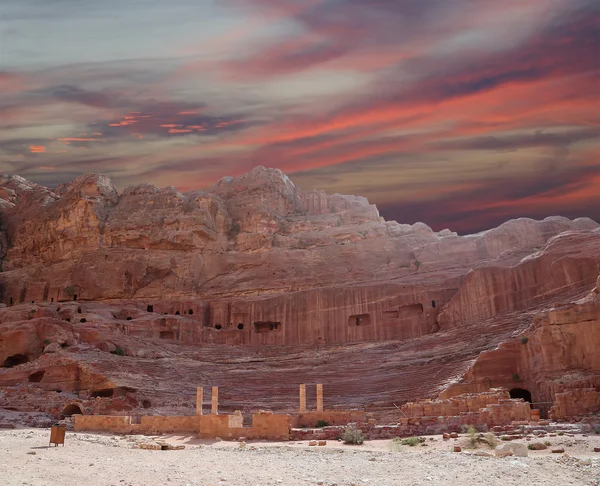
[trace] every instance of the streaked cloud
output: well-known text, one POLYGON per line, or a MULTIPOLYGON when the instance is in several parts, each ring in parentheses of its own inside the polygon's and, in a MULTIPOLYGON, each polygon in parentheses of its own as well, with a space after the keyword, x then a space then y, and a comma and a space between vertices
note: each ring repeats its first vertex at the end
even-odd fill
POLYGON ((364 195, 381 206, 383 215, 404 222, 422 220, 438 229, 479 230, 515 216, 597 216, 600 205, 598 162, 600 143, 599 91, 600 5, 592 0, 430 0, 423 2, 396 0, 255 0, 144 2, 61 2, 53 7, 41 0, 6 0, 0 7, 3 24, 3 57, 0 72, 0 171, 17 173, 41 183, 58 184, 88 170, 108 173, 120 187, 143 180, 187 189, 209 186, 224 175, 238 175, 259 164, 281 168, 303 187, 364 195))

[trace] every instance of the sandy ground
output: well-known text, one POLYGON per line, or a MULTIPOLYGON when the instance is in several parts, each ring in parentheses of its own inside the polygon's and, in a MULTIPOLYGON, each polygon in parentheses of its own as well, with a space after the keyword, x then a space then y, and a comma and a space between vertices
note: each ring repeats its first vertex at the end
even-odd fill
POLYGON ((1 486, 24 485, 38 486, 49 485, 73 486, 84 485, 148 486, 153 485, 211 486, 320 485, 332 486, 367 485, 518 485, 600 485, 600 453, 593 453, 593 447, 600 447, 600 436, 560 436, 542 439, 552 441, 552 447, 564 447, 567 454, 553 454, 549 451, 529 451, 529 457, 480 457, 468 452, 454 453, 449 451, 454 444, 465 444, 465 439, 444 441, 438 436, 426 438, 427 446, 394 446, 389 440, 369 441, 361 446, 347 446, 330 440, 325 447, 308 447, 307 443, 280 443, 254 442, 241 449, 236 442, 201 441, 191 437, 163 436, 158 438, 172 444, 184 444, 185 450, 163 451, 143 450, 136 447, 141 442, 149 442, 151 438, 139 436, 114 436, 67 432, 65 447, 48 447, 49 429, 0 430, 0 482, 1 486))

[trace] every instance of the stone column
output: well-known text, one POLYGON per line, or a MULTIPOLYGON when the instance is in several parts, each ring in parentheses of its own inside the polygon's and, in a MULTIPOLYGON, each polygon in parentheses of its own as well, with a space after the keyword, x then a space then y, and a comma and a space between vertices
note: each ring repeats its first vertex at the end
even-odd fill
POLYGON ((213 385, 212 390, 212 409, 211 413, 214 414, 218 414, 218 387, 213 385))
POLYGON ((321 384, 317 384, 316 387, 317 412, 323 412, 323 385, 321 384))
POLYGON ((299 413, 305 413, 306 411, 306 385, 304 384, 300 384, 299 387, 299 397, 300 401, 299 408, 299 413))
POLYGON ((202 415, 203 413, 203 387, 197 387, 196 408, 196 414, 198 415, 202 415))

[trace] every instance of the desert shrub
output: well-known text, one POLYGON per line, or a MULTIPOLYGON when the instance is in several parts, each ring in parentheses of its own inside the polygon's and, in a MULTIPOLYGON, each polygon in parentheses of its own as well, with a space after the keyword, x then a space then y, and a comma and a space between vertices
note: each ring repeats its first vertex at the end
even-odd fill
POLYGON ((425 439, 420 437, 408 437, 410 438, 401 439, 400 443, 402 444, 400 445, 406 445, 412 447, 416 446, 418 444, 422 443, 426 440, 425 439))
POLYGON ((345 429, 345 430, 342 438, 345 444, 362 445, 364 441, 364 435, 361 430, 354 428, 349 427, 345 429))
POLYGON ((120 347, 116 347, 116 349, 111 353, 120 356, 124 356, 125 354, 124 350, 120 347))
POLYGON ((528 444, 527 448, 530 450, 536 450, 536 446, 533 444, 528 444))
POLYGON ((526 344, 528 341, 528 337, 522 337, 521 339, 521 343, 524 344, 526 344))
POLYGON ((493 433, 489 433, 484 436, 484 440, 486 444, 487 443, 490 448, 495 449, 498 444, 498 440, 497 439, 493 433))
POLYGON ((316 427, 319 428, 321 428, 329 426, 329 422, 325 420, 318 420, 316 423, 316 427))
POLYGON ((595 434, 599 435, 600 433, 600 427, 595 427, 594 431, 595 433, 595 434))
POLYGON ((559 436, 563 436, 564 435, 564 431, 561 431, 557 432, 558 437, 559 436))
POLYGON ((521 377, 520 377, 519 373, 513 373, 512 376, 512 380, 516 382, 517 382, 521 381, 521 377))
POLYGON ((548 441, 544 441, 544 445, 549 446, 551 446, 551 442, 547 440, 548 441))
POLYGON ((75 293, 75 289, 71 286, 66 286, 64 290, 65 294, 71 297, 73 297, 75 293))
POLYGON ((471 448, 476 448, 479 446, 478 433, 477 429, 471 425, 469 425, 467 431, 467 446, 471 448))
POLYGON ((49 345, 51 341, 49 339, 45 339, 44 342, 44 344, 48 345, 48 343, 49 345))

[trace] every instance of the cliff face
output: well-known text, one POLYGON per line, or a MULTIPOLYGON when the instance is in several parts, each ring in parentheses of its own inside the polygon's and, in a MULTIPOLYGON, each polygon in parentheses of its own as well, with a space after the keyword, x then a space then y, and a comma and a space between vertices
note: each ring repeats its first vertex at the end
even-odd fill
MULTIPOLYGON (((211 190, 182 193, 171 187, 162 190, 146 183, 119 192, 105 175, 89 174, 51 190, 17 177, 0 177, 0 256, 2 260, 0 324, 0 362, 11 366, 0 373, 0 385, 35 384, 43 389, 88 394, 99 386, 155 395, 158 406, 165 407, 171 395, 190 396, 199 379, 239 386, 252 403, 267 406, 256 393, 268 393, 275 388, 284 392, 280 407, 294 403, 292 382, 323 380, 337 401, 365 405, 432 397, 452 383, 468 390, 483 388, 493 374, 484 366, 485 356, 497 346, 514 350, 492 363, 511 362, 511 368, 493 383, 519 372, 513 371, 515 359, 530 371, 557 352, 579 354, 577 318, 589 311, 577 310, 571 321, 577 339, 566 338, 566 327, 558 334, 533 330, 538 313, 587 294, 600 272, 600 225, 588 219, 549 218, 541 222, 520 218, 478 235, 459 236, 447 230, 436 233, 422 223, 407 225, 384 221, 365 198, 301 191, 281 171, 259 167, 240 177, 222 179, 211 190), (524 349, 511 343, 511 335, 531 331, 529 358, 520 356, 524 349), (252 377, 238 375, 241 367, 260 360, 252 377), (189 375, 173 376, 169 367, 188 369, 189 375), (359 345, 354 357, 339 345, 359 345), (353 363, 351 375, 345 376, 346 363, 353 363), (135 373, 138 365, 147 379, 135 373)), ((563 361, 558 367, 596 370, 597 363, 563 361)), ((551 396, 553 388, 535 384, 538 395, 551 396)), ((532 371, 532 383, 546 378, 532 371)), ((584 340, 595 343, 596 330, 584 340)))

